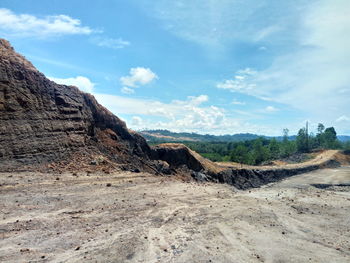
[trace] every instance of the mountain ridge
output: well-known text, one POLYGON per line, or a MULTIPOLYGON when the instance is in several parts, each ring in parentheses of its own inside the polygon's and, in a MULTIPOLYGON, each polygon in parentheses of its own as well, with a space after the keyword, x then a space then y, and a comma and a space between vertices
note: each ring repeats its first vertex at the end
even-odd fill
MULTIPOLYGON (((186 132, 174 132, 167 130, 156 129, 158 130, 143 130, 138 132, 147 140, 152 143, 161 142, 178 142, 182 141, 195 142, 236 142, 256 139, 260 137, 270 139, 274 138, 280 141, 283 139, 283 136, 271 136, 261 135, 249 133, 243 133, 220 135, 202 134, 186 132)), ((350 141, 350 136, 344 135, 337 135, 338 139, 343 142, 344 141, 350 141)), ((295 140, 296 136, 297 135, 293 135, 288 137, 289 140, 295 140)))

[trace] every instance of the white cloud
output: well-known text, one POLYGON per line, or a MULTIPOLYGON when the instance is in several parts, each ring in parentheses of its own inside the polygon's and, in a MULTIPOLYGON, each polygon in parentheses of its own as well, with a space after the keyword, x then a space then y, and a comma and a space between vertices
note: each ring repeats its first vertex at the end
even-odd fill
POLYGON ((137 116, 133 116, 131 122, 132 125, 138 127, 142 126, 143 122, 141 117, 137 116))
POLYGON ((124 94, 134 94, 135 93, 134 89, 126 87, 122 87, 124 88, 121 88, 121 92, 124 94))
POLYGON ((116 38, 118 39, 113 38, 101 37, 95 37, 91 39, 92 42, 97 45, 97 46, 110 48, 115 49, 121 49, 126 47, 130 45, 130 42, 122 39, 123 38, 116 38))
POLYGON ((246 105, 246 102, 236 100, 235 98, 232 102, 233 105, 246 105))
POLYGON ((274 112, 278 111, 278 110, 276 107, 272 106, 267 106, 265 109, 266 112, 271 112, 269 113, 274 112))
POLYGON ((98 101, 118 116, 123 115, 133 115, 129 124, 132 129, 152 128, 156 127, 160 129, 167 129, 175 131, 194 131, 202 133, 220 134, 246 131, 253 132, 256 127, 240 120, 227 117, 224 109, 214 106, 203 106, 209 99, 207 95, 194 96, 190 96, 185 100, 176 100, 166 103, 154 100, 148 100, 131 98, 105 94, 95 94, 98 101), (140 119, 139 115, 144 116, 140 119))
POLYGON ((346 122, 350 121, 350 117, 348 117, 344 115, 340 116, 340 117, 336 119, 336 122, 346 122))
POLYGON ((151 69, 142 67, 138 67, 134 68, 130 68, 129 76, 124 76, 120 78, 121 83, 125 86, 130 87, 137 87, 140 85, 144 85, 149 83, 155 79, 159 78, 158 77, 151 69))
POLYGON ((273 34, 278 32, 282 30, 282 28, 280 26, 276 25, 273 25, 266 27, 256 33, 255 36, 254 40, 256 41, 260 41, 272 35, 273 34))
POLYGON ((197 106, 203 103, 208 101, 209 99, 210 98, 206 95, 201 95, 197 96, 189 96, 186 101, 177 100, 173 100, 173 103, 178 105, 189 106, 197 106))
POLYGON ((87 78, 82 76, 78 76, 74 78, 63 78, 47 77, 51 80, 57 83, 58 84, 75 86, 77 87, 84 92, 93 93, 93 89, 95 84, 90 81, 91 80, 87 78))
POLYGON ((225 89, 231 91, 231 92, 250 93, 256 88, 255 84, 249 81, 253 76, 257 74, 258 73, 254 70, 249 68, 245 68, 245 69, 237 71, 236 74, 233 79, 226 80, 217 84, 216 87, 220 89, 225 89))
POLYGON ((5 8, 0 8, 0 32, 24 37, 27 36, 41 37, 54 36, 66 35, 83 34, 87 35, 93 33, 92 29, 86 26, 82 26, 80 19, 75 19, 69 16, 65 15, 56 15, 41 17, 41 18, 28 14, 16 14, 10 10, 5 8))

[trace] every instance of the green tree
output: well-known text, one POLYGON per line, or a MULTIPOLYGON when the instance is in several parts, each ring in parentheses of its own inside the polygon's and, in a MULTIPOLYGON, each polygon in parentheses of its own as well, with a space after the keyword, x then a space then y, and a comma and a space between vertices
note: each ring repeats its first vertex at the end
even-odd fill
POLYGON ((257 138, 253 144, 253 153, 254 162, 256 165, 260 164, 265 161, 270 159, 270 153, 268 148, 263 145, 263 139, 261 138, 257 138))
POLYGON ((318 147, 320 147, 324 145, 324 134, 325 126, 321 123, 318 124, 317 132, 318 132, 316 136, 317 144, 318 147))
POLYGON ((275 159, 279 158, 280 154, 280 146, 279 144, 275 138, 272 138, 269 144, 270 157, 273 159, 275 159))
POLYGON ((289 133, 289 129, 288 128, 284 128, 283 131, 283 142, 287 142, 288 140, 289 133))
POLYGON ((231 161, 241 163, 247 163, 249 162, 248 149, 244 144, 239 144, 231 153, 231 161))
POLYGON ((298 134, 296 139, 296 143, 298 152, 307 152, 309 151, 308 140, 308 136, 305 128, 301 128, 298 132, 298 134))
POLYGON ((330 128, 326 128, 323 135, 324 135, 324 144, 326 148, 337 148, 338 144, 337 143, 337 134, 334 128, 335 127, 328 127, 330 128))
POLYGON ((317 132, 318 130, 318 134, 322 134, 325 128, 325 126, 321 123, 318 124, 317 132))
POLYGON ((312 149, 318 148, 319 147, 318 138, 313 135, 315 134, 311 133, 310 132, 309 139, 309 147, 310 151, 312 149))

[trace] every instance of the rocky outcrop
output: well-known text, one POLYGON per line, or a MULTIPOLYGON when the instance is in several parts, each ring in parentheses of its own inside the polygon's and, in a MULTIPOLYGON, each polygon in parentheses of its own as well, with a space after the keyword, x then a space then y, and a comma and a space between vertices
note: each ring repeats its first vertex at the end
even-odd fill
POLYGON ((98 103, 92 95, 81 92, 77 87, 59 85, 49 80, 22 56, 15 52, 6 40, 0 39, 0 166, 0 170, 15 168, 25 164, 38 164, 68 158, 73 153, 89 151, 104 155, 116 162, 140 169, 152 165, 149 157, 150 153, 150 148, 143 137, 127 129, 126 124, 98 103))

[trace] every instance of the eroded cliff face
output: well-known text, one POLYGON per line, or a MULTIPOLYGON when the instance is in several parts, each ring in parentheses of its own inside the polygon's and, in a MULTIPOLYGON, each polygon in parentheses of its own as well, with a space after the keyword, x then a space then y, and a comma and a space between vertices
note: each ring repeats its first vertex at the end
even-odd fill
POLYGON ((0 170, 17 168, 22 164, 38 164, 68 158, 73 153, 90 151, 106 156, 116 163, 124 164, 131 169, 135 167, 141 170, 145 166, 152 165, 149 158, 150 154, 150 149, 145 140, 139 135, 127 129, 126 124, 98 103, 92 95, 81 92, 77 87, 59 85, 49 80, 22 56, 15 52, 7 40, 0 39, 0 170))

